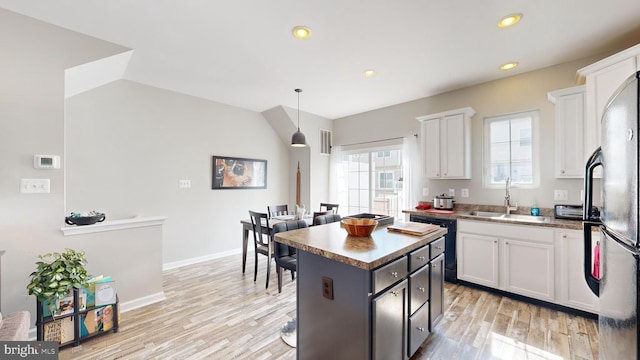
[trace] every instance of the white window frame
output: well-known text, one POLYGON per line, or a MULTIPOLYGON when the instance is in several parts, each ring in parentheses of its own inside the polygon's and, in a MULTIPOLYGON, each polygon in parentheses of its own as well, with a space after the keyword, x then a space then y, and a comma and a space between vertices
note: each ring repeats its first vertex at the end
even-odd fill
POLYGON ((491 143, 490 124, 494 122, 511 120, 523 117, 531 117, 532 164, 532 184, 513 183, 514 187, 531 189, 540 187, 540 163, 539 150, 540 146, 539 121, 539 110, 531 110, 513 113, 487 117, 483 119, 484 136, 483 167, 483 188, 504 188, 504 183, 492 184, 491 179, 491 143))
MULTIPOLYGON (((377 174, 378 180, 378 188, 381 189, 390 189, 392 190, 396 188, 394 176, 395 175, 393 171, 378 171, 378 176, 377 174), (391 186, 387 187, 388 186, 382 186, 383 184, 381 177, 382 174, 388 175, 389 173, 391 176, 391 186)), ((385 184, 387 180, 388 181, 389 180, 385 179, 385 184)))

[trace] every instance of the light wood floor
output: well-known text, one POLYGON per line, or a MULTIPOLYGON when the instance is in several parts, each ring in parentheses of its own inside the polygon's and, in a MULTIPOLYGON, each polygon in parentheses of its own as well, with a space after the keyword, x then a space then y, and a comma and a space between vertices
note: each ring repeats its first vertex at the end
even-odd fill
MULTIPOLYGON (((253 283, 253 256, 249 254, 246 274, 241 273, 240 255, 213 260, 164 272, 165 301, 121 314, 119 332, 90 339, 77 347, 62 348, 58 359, 295 359, 295 350, 284 343, 279 336, 280 328, 295 315, 295 284, 288 275, 280 295, 277 291, 277 281, 273 263, 269 289, 265 289, 266 260, 261 256, 257 282, 253 283)), ((423 346, 412 359, 597 359, 597 323, 592 320, 542 308, 474 289, 446 283, 445 294, 445 315, 423 346)))

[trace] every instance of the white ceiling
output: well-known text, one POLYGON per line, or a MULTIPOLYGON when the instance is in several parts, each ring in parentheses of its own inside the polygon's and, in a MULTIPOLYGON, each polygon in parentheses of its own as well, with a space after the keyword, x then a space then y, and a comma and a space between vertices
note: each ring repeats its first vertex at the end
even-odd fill
POLYGON ((125 75, 126 79, 261 112, 279 105, 297 108, 296 88, 302 88, 300 110, 334 119, 424 97, 633 45, 640 42, 640 0, 270 0, 0 0, 0 7, 121 45, 135 50, 125 75), (524 13, 523 20, 513 28, 500 29, 495 25, 501 16, 517 12, 524 13), (306 25, 312 29, 312 36, 305 40, 294 39, 290 31, 297 25, 306 25), (508 61, 519 61, 520 67, 506 72, 498 70, 498 66, 508 61), (377 70, 377 76, 365 79, 363 71, 370 68, 377 70))

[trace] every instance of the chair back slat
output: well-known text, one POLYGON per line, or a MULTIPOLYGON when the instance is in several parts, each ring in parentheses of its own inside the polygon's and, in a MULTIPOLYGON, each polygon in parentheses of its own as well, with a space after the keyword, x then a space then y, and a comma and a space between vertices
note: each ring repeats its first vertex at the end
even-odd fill
POLYGON ((320 203, 320 210, 323 211, 330 211, 334 214, 338 214, 338 212, 339 204, 324 203, 320 203))
POLYGON ((269 246, 269 219, 267 213, 262 213, 251 211, 249 211, 250 216, 251 220, 254 237, 255 246, 269 246))
POLYGON ((289 215, 288 209, 288 205, 284 204, 286 205, 273 205, 267 206, 267 212, 270 218, 274 217, 275 216, 289 215))

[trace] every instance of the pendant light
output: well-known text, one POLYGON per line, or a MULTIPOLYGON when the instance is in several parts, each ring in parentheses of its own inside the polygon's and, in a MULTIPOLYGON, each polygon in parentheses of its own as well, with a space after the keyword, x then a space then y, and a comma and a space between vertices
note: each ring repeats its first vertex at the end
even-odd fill
POLYGON ((306 145, 306 140, 305 136, 300 130, 300 118, 299 113, 300 109, 299 100, 300 92, 302 92, 302 89, 295 89, 294 91, 298 93, 298 124, 297 131, 293 134, 291 142, 291 146, 296 147, 305 147, 306 145))

